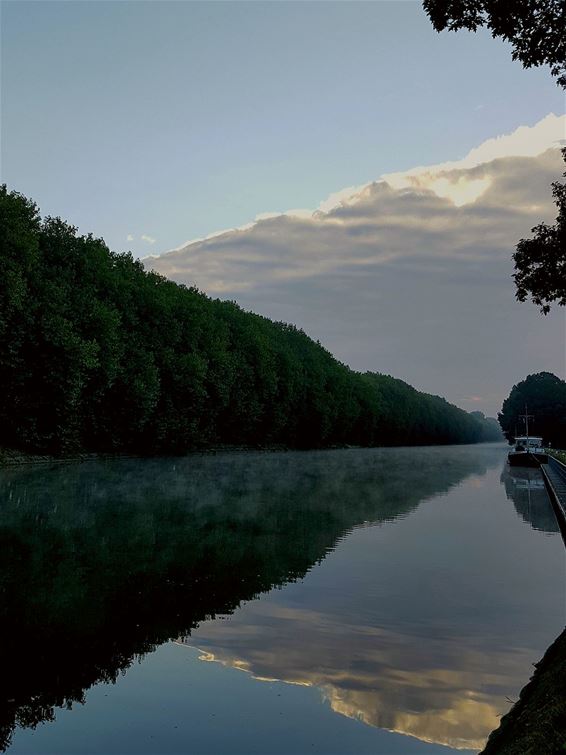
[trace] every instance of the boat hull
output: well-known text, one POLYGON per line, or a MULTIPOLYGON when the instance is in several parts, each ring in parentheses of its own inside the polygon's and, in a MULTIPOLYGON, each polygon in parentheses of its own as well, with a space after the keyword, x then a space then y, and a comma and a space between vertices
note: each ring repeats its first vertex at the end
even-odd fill
POLYGON ((543 453, 519 452, 512 452, 508 454, 508 462, 510 466, 525 467, 538 467, 540 463, 548 463, 548 455, 543 453))

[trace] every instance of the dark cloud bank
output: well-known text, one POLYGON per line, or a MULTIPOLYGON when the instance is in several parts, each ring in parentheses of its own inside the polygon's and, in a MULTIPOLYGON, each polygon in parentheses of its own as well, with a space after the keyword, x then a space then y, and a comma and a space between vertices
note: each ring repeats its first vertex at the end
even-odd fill
POLYGON ((438 394, 467 409, 479 409, 494 415, 513 384, 529 373, 548 370, 563 376, 565 360, 564 314, 560 311, 543 318, 534 306, 515 302, 511 255, 517 241, 539 222, 555 219, 549 184, 560 176, 563 166, 559 149, 551 149, 536 157, 504 157, 470 168, 435 170, 401 184, 381 181, 370 184, 329 211, 296 215, 286 214, 263 218, 244 230, 234 230, 197 242, 145 262, 148 266, 175 280, 196 286, 213 296, 236 300, 244 307, 274 319, 293 322, 322 343, 339 359, 358 370, 374 370, 405 379, 419 389, 438 394))

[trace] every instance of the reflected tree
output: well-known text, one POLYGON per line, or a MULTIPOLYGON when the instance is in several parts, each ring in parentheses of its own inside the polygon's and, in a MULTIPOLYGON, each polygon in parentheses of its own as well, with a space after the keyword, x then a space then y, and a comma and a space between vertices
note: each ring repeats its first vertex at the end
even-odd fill
POLYGON ((46 468, 5 470, 0 481, 1 518, 0 523, 0 659, 3 671, 0 681, 0 743, 7 748, 15 726, 33 726, 53 718, 56 706, 68 707, 84 699, 85 691, 100 681, 112 682, 135 661, 165 641, 187 635, 201 621, 234 611, 242 601, 248 601, 271 588, 300 578, 327 553, 345 533, 360 523, 392 521, 416 508, 421 500, 450 488, 470 474, 481 474, 492 461, 490 454, 453 453, 448 466, 444 455, 423 449, 410 463, 397 451, 337 451, 332 453, 227 455, 166 460, 98 462, 46 468))

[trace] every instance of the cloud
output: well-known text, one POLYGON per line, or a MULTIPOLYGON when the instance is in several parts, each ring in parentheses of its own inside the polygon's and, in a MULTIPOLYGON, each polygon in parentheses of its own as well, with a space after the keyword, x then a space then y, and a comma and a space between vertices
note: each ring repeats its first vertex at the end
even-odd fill
MULTIPOLYGON (((551 113, 532 127, 521 126, 511 133, 486 140, 478 148, 474 148, 462 159, 426 167, 420 166, 409 170, 396 173, 385 174, 380 178, 395 188, 424 187, 430 182, 429 187, 439 196, 452 199, 458 206, 475 200, 487 186, 484 182, 477 182, 474 187, 467 186, 463 180, 459 186, 450 187, 444 175, 446 171, 473 167, 500 157, 512 156, 535 156, 552 147, 559 147, 566 144, 566 116, 558 116, 551 113)), ((347 187, 332 193, 325 199, 320 202, 316 210, 300 208, 287 210, 283 212, 267 212, 259 213, 252 222, 233 228, 213 232, 205 236, 189 240, 171 251, 179 251, 193 244, 222 236, 227 233, 250 230, 257 222, 285 216, 308 219, 328 213, 340 206, 357 202, 371 183, 347 187)), ((481 104, 477 109, 485 107, 481 104)))
POLYGON ((155 244, 156 240, 156 239, 146 234, 142 234, 140 238, 141 238, 141 240, 151 245, 155 244))
POLYGON ((134 236, 132 234, 128 234, 126 238, 127 241, 130 242, 134 241, 134 236))
POLYGON ((397 375, 422 389, 445 396, 456 403, 465 404, 464 396, 485 396, 485 402, 476 407, 495 414, 512 385, 528 373, 546 369, 561 372, 564 363, 563 326, 560 316, 539 317, 536 308, 514 302, 511 256, 516 242, 541 220, 552 221, 556 215, 549 186, 564 170, 558 145, 566 127, 566 118, 550 115, 531 128, 521 127, 511 134, 486 141, 459 161, 389 174, 372 183, 334 193, 315 210, 261 215, 256 221, 238 229, 217 233, 145 262, 151 268, 175 280, 195 285, 211 295, 235 299, 243 306, 272 318, 296 323, 354 369, 371 369, 397 375))
POLYGON ((393 185, 399 187, 407 178, 421 175, 436 174, 451 170, 470 168, 504 157, 534 157, 551 148, 558 148, 566 143, 566 116, 560 116, 550 113, 532 127, 520 126, 510 134, 498 136, 487 140, 477 147, 473 149, 461 160, 447 162, 429 167, 422 166, 403 172, 386 174, 383 178, 393 185))

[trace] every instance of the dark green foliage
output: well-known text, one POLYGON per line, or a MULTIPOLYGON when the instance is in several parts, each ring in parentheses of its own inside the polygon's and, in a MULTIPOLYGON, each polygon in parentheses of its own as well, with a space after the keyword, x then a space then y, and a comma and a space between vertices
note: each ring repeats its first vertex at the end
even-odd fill
POLYGON ((483 429, 482 436, 482 440, 486 442, 494 442, 503 440, 503 435, 498 420, 492 417, 486 417, 481 411, 473 411, 469 413, 481 424, 483 429))
POLYGON ((79 451, 180 452, 205 444, 281 444, 292 447, 315 447, 345 444, 376 445, 476 442, 484 439, 482 423, 438 397, 421 394, 404 383, 386 376, 354 373, 298 328, 243 311, 236 303, 210 299, 196 289, 179 285, 147 270, 129 254, 113 254, 101 239, 77 235, 76 230, 58 218, 40 219, 36 205, 3 186, 0 195, 0 446, 54 453, 79 451))
MULTIPOLYGON (((529 295, 533 303, 539 306, 542 313, 547 314, 553 301, 562 306, 566 305, 566 183, 554 182, 552 185, 555 202, 558 208, 556 224, 552 226, 543 223, 533 228, 534 239, 521 239, 513 256, 515 264, 514 278, 517 290, 516 294, 518 301, 526 301, 529 295)), ((566 163, 566 147, 561 152, 566 163)))
POLYGON ((553 76, 557 76, 557 84, 566 89, 566 3, 562 0, 476 0, 424 0, 423 5, 436 31, 467 29, 475 32, 478 28, 486 26, 495 38, 499 37, 510 43, 513 49, 512 58, 521 62, 525 68, 548 65, 553 76))
POLYGON ((376 393, 380 398, 380 407, 377 419, 379 425, 376 431, 381 435, 381 445, 398 445, 428 443, 432 444, 443 443, 457 430, 460 442, 475 442, 483 440, 483 426, 470 414, 450 404, 444 398, 419 392, 401 380, 385 375, 366 373, 363 377, 371 389, 371 394, 376 393))
POLYGON ((556 448, 566 448, 566 383, 552 373, 546 372, 531 375, 513 387, 509 396, 503 403, 502 411, 498 416, 501 427, 510 444, 516 435, 523 435, 525 431, 525 421, 519 417, 525 413, 525 404, 528 408, 528 412, 535 419, 529 420, 529 434, 536 436, 542 436, 545 444, 550 444, 556 448))

